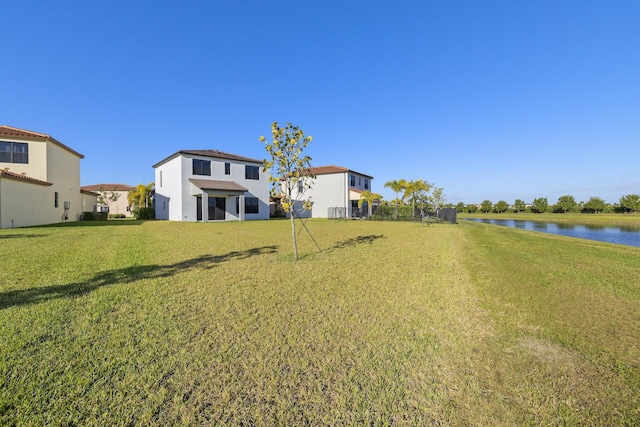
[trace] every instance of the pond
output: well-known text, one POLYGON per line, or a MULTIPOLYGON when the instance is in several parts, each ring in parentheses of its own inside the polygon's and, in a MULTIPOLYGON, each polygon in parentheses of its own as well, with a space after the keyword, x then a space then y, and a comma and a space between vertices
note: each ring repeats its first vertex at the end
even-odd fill
POLYGON ((467 220, 517 228, 532 231, 536 231, 566 236, 601 241, 618 244, 640 247, 640 226, 579 224, 567 223, 560 223, 526 220, 500 219, 464 218, 467 220))

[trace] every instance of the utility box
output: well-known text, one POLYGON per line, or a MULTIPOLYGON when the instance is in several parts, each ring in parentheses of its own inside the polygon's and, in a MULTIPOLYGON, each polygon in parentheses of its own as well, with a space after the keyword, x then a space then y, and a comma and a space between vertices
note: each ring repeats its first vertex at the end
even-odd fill
POLYGON ((70 201, 64 201, 64 209, 70 209, 70 201))

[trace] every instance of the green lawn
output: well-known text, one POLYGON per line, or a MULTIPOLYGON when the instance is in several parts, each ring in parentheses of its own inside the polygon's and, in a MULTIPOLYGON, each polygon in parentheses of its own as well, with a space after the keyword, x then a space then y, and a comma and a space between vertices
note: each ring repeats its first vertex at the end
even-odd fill
POLYGON ((364 425, 638 425, 640 408, 640 249, 475 223, 439 224, 317 220, 307 222, 323 252, 319 253, 303 229, 298 238, 302 260, 294 262, 288 221, 262 221, 199 224, 165 222, 109 221, 0 231, 4 263, 0 273, 0 425, 364 425))

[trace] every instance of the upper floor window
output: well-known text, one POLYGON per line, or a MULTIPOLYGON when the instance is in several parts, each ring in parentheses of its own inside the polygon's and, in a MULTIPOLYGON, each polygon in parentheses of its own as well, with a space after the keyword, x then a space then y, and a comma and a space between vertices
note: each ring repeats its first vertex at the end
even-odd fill
POLYGON ((207 160, 193 159, 193 175, 202 175, 211 176, 211 161, 207 160))
POLYGON ((350 175, 350 185, 351 187, 355 187, 356 184, 354 183, 356 182, 355 179, 355 175, 350 175))
POLYGON ((19 143, 0 141, 0 162, 11 163, 15 163, 28 164, 28 143, 19 143))
POLYGON ((304 184, 302 180, 299 180, 297 183, 298 189, 298 193, 303 193, 304 191, 304 184))
POLYGON ((364 185, 364 189, 367 190, 369 189, 369 179, 367 178, 365 178, 364 185))
POLYGON ((259 167, 257 166, 245 165, 245 177, 246 179, 259 180, 259 167))
POLYGON ((230 175, 230 163, 226 162, 225 165, 225 175, 230 175))

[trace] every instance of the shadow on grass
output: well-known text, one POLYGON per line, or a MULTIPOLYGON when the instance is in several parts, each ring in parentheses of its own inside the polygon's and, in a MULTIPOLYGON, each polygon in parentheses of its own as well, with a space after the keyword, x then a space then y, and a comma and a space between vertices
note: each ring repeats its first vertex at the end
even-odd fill
POLYGON ((367 243, 371 244, 378 239, 384 238, 384 235, 363 235, 337 242, 334 246, 330 248, 330 250, 335 249, 339 249, 348 247, 352 247, 357 245, 367 243))
POLYGON ((76 221, 47 224, 24 228, 50 228, 52 227, 57 228, 63 227, 67 228, 86 227, 116 226, 129 226, 140 225, 150 220, 121 219, 112 219, 103 221, 99 220, 91 221, 76 221))
POLYGON ((154 265, 134 266, 100 272, 87 278, 83 281, 61 285, 56 285, 9 291, 0 293, 0 310, 10 307, 44 302, 55 299, 76 297, 85 295, 101 287, 117 284, 128 284, 143 279, 153 279, 173 276, 178 273, 195 269, 208 270, 221 263, 235 259, 240 260, 255 256, 277 252, 277 246, 264 246, 241 251, 234 251, 221 255, 205 255, 168 265, 154 265))
POLYGON ((8 234, 6 235, 0 235, 0 240, 4 239, 21 238, 26 238, 41 237, 48 236, 45 234, 8 234))

